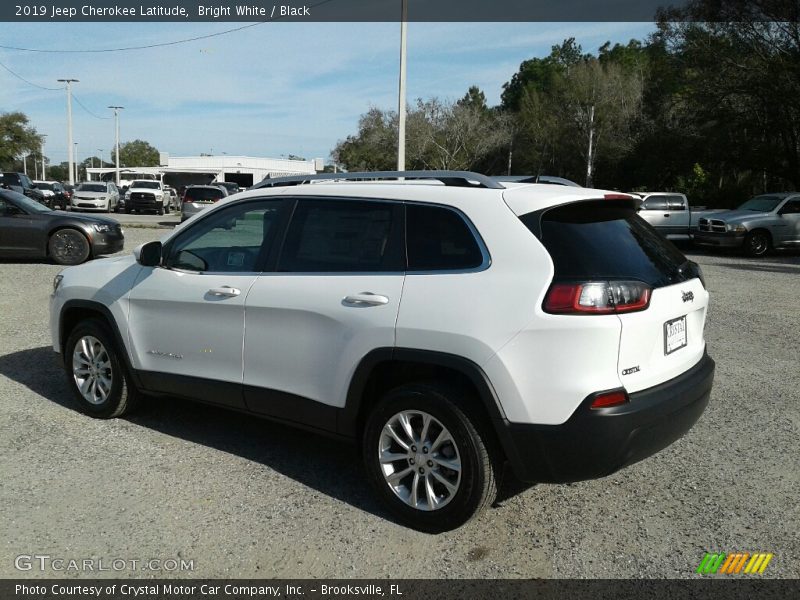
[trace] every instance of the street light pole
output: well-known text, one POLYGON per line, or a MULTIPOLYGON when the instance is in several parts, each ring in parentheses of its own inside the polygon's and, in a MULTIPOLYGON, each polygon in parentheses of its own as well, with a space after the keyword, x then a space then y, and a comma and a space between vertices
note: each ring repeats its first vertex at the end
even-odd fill
POLYGON ((125 108, 121 106, 110 106, 107 108, 114 109, 115 125, 115 150, 116 184, 119 188, 120 182, 120 170, 119 147, 119 111, 125 108))
POLYGON ((397 167, 398 171, 405 171, 405 165, 406 118, 406 56, 407 34, 407 0, 401 0, 402 4, 401 27, 400 62, 399 85, 398 112, 398 146, 397 167))
POLYGON ((76 79, 58 79, 58 81, 66 83, 67 101, 67 121, 68 137, 67 141, 68 151, 68 160, 69 182, 71 185, 75 183, 73 176, 73 141, 72 118, 71 95, 71 83, 80 81, 76 79))
POLYGON ((46 140, 47 135, 43 133, 42 138, 43 138, 40 147, 40 153, 42 164, 42 179, 46 181, 46 160, 44 154, 44 147, 46 140))
POLYGON ((74 168, 75 172, 74 175, 75 183, 79 182, 78 156, 78 142, 74 142, 74 168))

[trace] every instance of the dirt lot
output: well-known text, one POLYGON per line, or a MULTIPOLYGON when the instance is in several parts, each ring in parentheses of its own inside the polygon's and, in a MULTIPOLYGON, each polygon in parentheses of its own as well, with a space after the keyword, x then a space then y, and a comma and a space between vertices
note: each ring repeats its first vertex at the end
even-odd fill
MULTIPOLYGON (((96 421, 75 411, 63 375, 50 348, 46 306, 57 265, 0 261, 0 561, 0 577, 80 575, 73 572, 15 570, 16 556, 38 554, 67 559, 192 560, 193 571, 163 572, 127 567, 120 572, 90 573, 86 576, 299 577, 691 577, 705 551, 769 551, 775 555, 764 576, 800 578, 800 513, 796 490, 800 489, 800 254, 754 259, 704 253, 691 255, 703 266, 712 298, 706 338, 718 369, 711 404, 702 419, 686 437, 656 456, 605 479, 569 485, 506 486, 503 500, 478 520, 454 532, 434 536, 413 532, 392 522, 369 493, 352 448, 246 416, 176 400, 152 402, 129 420, 96 421)), ((164 229, 127 229, 127 253, 136 245, 164 234, 164 229)))

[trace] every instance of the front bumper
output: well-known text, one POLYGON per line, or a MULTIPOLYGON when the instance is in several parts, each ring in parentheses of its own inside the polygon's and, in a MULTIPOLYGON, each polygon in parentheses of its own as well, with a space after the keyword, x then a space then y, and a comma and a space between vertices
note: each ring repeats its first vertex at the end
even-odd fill
POLYGON ((656 453, 683 436, 700 417, 708 403, 713 383, 715 363, 706 353, 699 363, 678 377, 657 386, 631 394, 629 403, 621 406, 593 410, 589 408, 594 397, 587 398, 569 419, 561 425, 533 425, 502 422, 500 434, 514 473, 521 481, 536 482, 569 482, 604 477, 656 453))
POLYGON ((106 206, 110 206, 110 200, 77 199, 73 198, 71 202, 71 207, 75 210, 95 210, 102 211, 106 210, 106 206))
POLYGON ((92 240, 92 256, 103 254, 112 254, 123 250, 124 246, 124 234, 121 230, 105 233, 94 233, 92 240))
POLYGON ((720 247, 735 248, 741 247, 744 244, 745 234, 741 233, 728 232, 722 233, 709 232, 696 230, 693 236, 693 242, 699 245, 704 245, 720 247))

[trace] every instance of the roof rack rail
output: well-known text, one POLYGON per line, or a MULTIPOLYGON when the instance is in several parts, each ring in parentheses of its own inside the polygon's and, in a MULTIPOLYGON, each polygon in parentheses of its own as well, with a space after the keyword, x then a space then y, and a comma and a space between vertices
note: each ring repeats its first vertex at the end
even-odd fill
POLYGON ((467 171, 429 170, 419 170, 415 171, 384 171, 341 173, 324 173, 290 176, 271 179, 266 178, 249 189, 256 189, 268 187, 291 186, 299 185, 316 181, 335 180, 351 181, 360 180, 373 180, 410 179, 414 180, 427 179, 437 180, 448 186, 496 189, 505 189, 500 183, 484 175, 467 171))

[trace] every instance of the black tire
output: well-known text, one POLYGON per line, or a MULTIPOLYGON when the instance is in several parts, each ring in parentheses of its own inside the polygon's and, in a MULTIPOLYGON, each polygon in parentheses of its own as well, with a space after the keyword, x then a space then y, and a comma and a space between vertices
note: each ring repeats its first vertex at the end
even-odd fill
MULTIPOLYGON (((105 323, 97 319, 88 319, 80 322, 70 333, 64 348, 64 360, 67 382, 75 397, 81 411, 93 417, 106 419, 122 416, 135 408, 141 397, 140 393, 133 385, 113 337, 105 323), (111 384, 106 397, 100 402, 90 402, 81 391, 74 371, 75 361, 87 356, 80 342, 88 337, 98 341, 107 357, 108 369, 104 371, 110 379, 111 384)), ((99 358, 103 357, 97 350, 99 358)))
MULTIPOLYGON (((362 453, 368 479, 387 508, 402 522, 415 529, 432 533, 446 531, 459 527, 474 517, 495 500, 500 470, 493 435, 478 418, 470 418, 469 404, 462 401, 466 398, 458 390, 432 383, 414 383, 395 388, 383 396, 368 416, 364 427, 362 453), (400 415, 419 412, 410 420, 424 431, 425 413, 449 432, 452 445, 445 443, 438 446, 439 452, 428 440, 429 450, 421 437, 416 441, 424 447, 412 446, 406 451, 399 444, 393 448, 385 445, 384 428, 400 415), (397 479, 397 492, 385 477, 380 457, 381 452, 413 454, 416 458, 401 458, 389 464, 397 475, 412 469, 403 479, 397 479), (460 477, 455 483, 455 493, 450 493, 434 476, 436 471, 447 478, 452 485, 458 473, 441 467, 439 460, 452 460, 453 455, 460 460, 460 477), (426 498, 414 497, 411 492, 415 481, 419 481, 425 490, 427 481, 432 482, 433 498, 443 501, 441 507, 427 510, 419 507, 421 502, 435 506, 426 491, 426 498), (400 494, 407 490, 409 499, 401 499, 400 494)), ((437 425, 429 425, 429 436, 436 435, 437 425)))
POLYGON ((749 233, 746 237, 744 243, 744 250, 747 255, 751 257, 759 257, 767 255, 770 252, 772 243, 770 235, 765 230, 756 230, 749 233))
POLYGON ((165 214, 169 214, 170 212, 170 204, 168 203, 164 205, 164 212, 165 214))
POLYGON ((125 214, 131 214, 132 210, 131 208, 126 206, 126 208, 124 210, 125 214))
POLYGON ((165 212, 163 204, 162 205, 161 204, 157 210, 157 213, 159 216, 164 215, 165 212))
POLYGON ((76 265, 85 262, 89 256, 91 248, 88 240, 84 234, 76 229, 69 228, 65 228, 55 231, 50 237, 48 243, 48 250, 50 258, 58 264, 65 265, 76 265))

